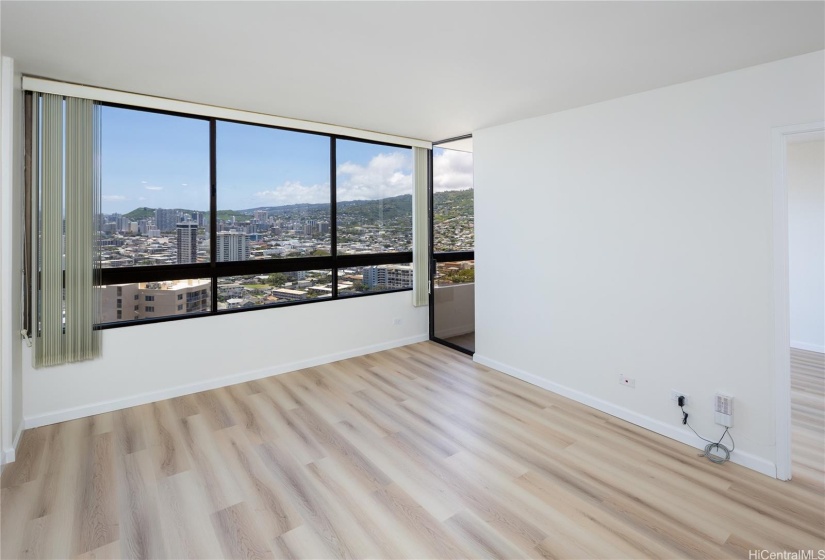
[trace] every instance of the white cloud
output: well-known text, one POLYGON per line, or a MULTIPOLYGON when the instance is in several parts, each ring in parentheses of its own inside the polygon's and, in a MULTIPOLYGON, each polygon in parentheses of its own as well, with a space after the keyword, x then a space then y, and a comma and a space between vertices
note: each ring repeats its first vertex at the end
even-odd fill
POLYGON ((127 200, 127 197, 122 195, 105 195, 101 198, 106 201, 123 201, 127 200))
POLYGON ((437 192, 468 189, 473 187, 473 159, 471 153, 452 150, 445 150, 438 154, 434 154, 433 161, 433 190, 437 192))
POLYGON ((163 187, 157 186, 146 186, 145 188, 146 190, 157 191, 163 190, 163 187))
MULTIPOLYGON (((339 165, 337 171, 337 201, 361 200, 372 200, 412 193, 412 181, 411 156, 400 152, 392 152, 374 156, 366 166, 350 162, 345 162, 339 165)), ((288 181, 280 186, 255 193, 254 197, 261 206, 277 206, 306 203, 329 203, 329 184, 304 185, 299 181, 288 181)))
POLYGON ((253 196, 264 206, 279 206, 295 204, 320 203, 328 203, 330 199, 330 188, 328 184, 304 185, 298 181, 294 182, 288 181, 282 185, 271 190, 259 191, 253 196))
POLYGON ((339 165, 337 170, 338 176, 337 185, 339 201, 356 200, 370 200, 412 193, 412 182, 411 159, 409 155, 401 152, 393 152, 374 156, 365 167, 351 162, 346 162, 339 165))

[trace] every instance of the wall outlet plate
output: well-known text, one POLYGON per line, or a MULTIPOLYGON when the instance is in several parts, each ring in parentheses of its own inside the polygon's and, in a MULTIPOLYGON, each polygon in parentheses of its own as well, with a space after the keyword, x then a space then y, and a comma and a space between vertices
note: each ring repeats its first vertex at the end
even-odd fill
POLYGON ((733 426, 733 402, 734 398, 732 396, 720 393, 716 393, 714 400, 714 405, 715 415, 714 417, 715 423, 729 428, 733 426))
POLYGON ((631 378, 628 377, 623 374, 620 374, 619 378, 619 382, 620 384, 628 387, 635 388, 635 379, 631 378))

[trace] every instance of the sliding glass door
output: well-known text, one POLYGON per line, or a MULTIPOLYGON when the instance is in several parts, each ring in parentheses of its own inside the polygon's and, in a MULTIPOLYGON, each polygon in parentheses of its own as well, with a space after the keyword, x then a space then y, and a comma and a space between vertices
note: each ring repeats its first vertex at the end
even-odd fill
POLYGON ((474 223, 473 158, 471 135, 435 143, 432 152, 430 192, 431 257, 430 274, 430 338, 436 341, 470 354, 475 352, 474 223))

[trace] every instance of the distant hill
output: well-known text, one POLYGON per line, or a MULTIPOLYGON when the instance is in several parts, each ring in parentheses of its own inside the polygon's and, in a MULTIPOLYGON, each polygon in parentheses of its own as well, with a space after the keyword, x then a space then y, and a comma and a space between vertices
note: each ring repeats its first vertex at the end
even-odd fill
MULTIPOLYGON (((366 200, 344 201, 338 203, 338 217, 344 223, 362 223, 370 220, 381 212, 384 222, 391 222, 400 218, 408 218, 412 213, 412 195, 402 195, 378 200, 366 200)), ((270 216, 289 218, 298 216, 321 219, 327 218, 329 214, 329 204, 299 204, 271 207, 264 206, 240 210, 218 210, 218 219, 227 220, 233 215, 237 221, 245 221, 253 218, 255 211, 266 210, 270 216)), ((434 194, 434 205, 436 212, 436 221, 461 216, 473 216, 473 189, 459 191, 447 191, 434 194)), ((139 207, 124 215, 133 221, 154 217, 155 208, 139 207)), ((193 214, 202 211, 187 209, 174 209, 181 212, 193 214)))
POLYGON ((459 218, 474 217, 474 189, 465 189, 467 190, 449 191, 434 193, 433 202, 435 223, 459 218))
POLYGON ((141 207, 135 209, 128 213, 123 215, 133 221, 137 221, 142 219, 146 219, 150 217, 154 217, 156 209, 152 208, 145 207, 141 207))
MULTIPOLYGON (((133 221, 137 221, 145 218, 155 217, 156 208, 143 207, 139 207, 123 215, 133 221)), ((234 215, 237 219, 246 217, 251 220, 252 216, 251 211, 243 211, 223 210, 218 212, 218 218, 226 220, 230 218, 234 215)), ((208 211, 196 210, 179 208, 169 209, 171 210, 186 214, 194 215, 196 213, 203 213, 208 214, 208 211)))

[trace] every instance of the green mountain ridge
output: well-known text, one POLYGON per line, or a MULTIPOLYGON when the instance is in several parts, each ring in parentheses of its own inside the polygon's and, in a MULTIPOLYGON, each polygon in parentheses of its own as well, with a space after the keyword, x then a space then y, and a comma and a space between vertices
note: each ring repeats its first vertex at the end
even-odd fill
MULTIPOLYGON (((344 224, 349 221, 356 222, 381 214, 385 223, 410 216, 412 212, 412 195, 401 195, 377 200, 358 200, 337 202, 338 216, 344 224)), ((329 204, 321 203, 319 204, 297 204, 273 207, 263 206, 241 210, 221 210, 217 213, 218 219, 227 220, 234 216, 236 221, 252 220, 255 211, 266 210, 270 216, 292 218, 299 216, 322 219, 329 217, 329 204)), ((436 212, 436 221, 461 216, 473 216, 473 189, 434 193, 434 205, 436 212)), ((156 208, 139 207, 123 215, 134 221, 154 217, 156 208)), ((191 214, 206 211, 178 208, 172 209, 191 214)))

